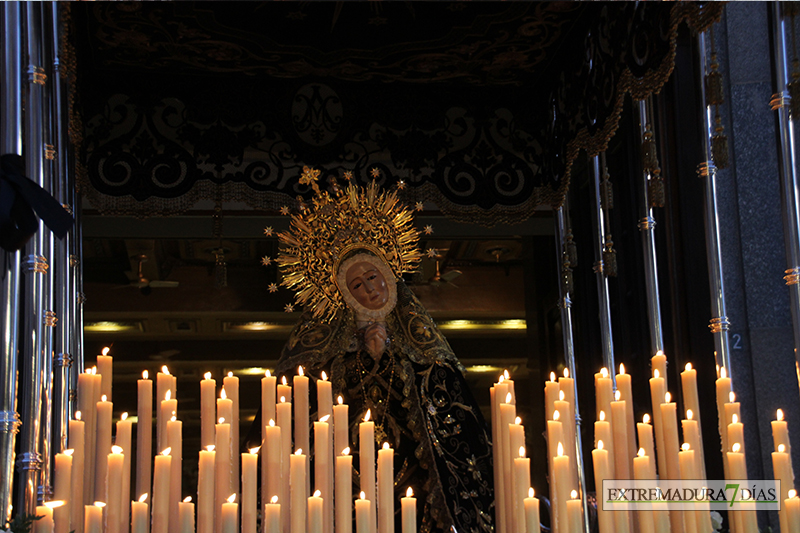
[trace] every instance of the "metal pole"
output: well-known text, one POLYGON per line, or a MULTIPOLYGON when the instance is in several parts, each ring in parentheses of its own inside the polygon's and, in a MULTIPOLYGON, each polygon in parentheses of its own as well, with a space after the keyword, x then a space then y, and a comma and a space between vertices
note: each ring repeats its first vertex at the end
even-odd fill
POLYGON ((779 168, 781 183, 781 192, 783 223, 787 265, 784 278, 789 289, 795 348, 795 359, 800 363, 800 206, 794 125, 792 119, 790 105, 791 98, 787 86, 791 78, 789 70, 791 19, 787 19, 781 15, 781 4, 776 2, 773 6, 773 24, 776 88, 778 92, 774 94, 770 103, 773 110, 778 111, 778 123, 780 163, 779 168))
MULTIPOLYGON (((42 393, 44 362, 45 312, 44 303, 45 280, 48 266, 47 258, 41 254, 45 248, 46 232, 44 225, 40 220, 38 231, 26 247, 26 256, 24 260, 25 284, 25 303, 23 331, 22 415, 21 454, 16 460, 22 486, 18 493, 17 512, 33 515, 37 502, 37 490, 40 482, 41 458, 40 450, 42 393)), ((31 2, 25 4, 27 58, 27 70, 25 126, 25 158, 28 177, 41 186, 45 187, 43 164, 42 119, 42 90, 45 80, 42 64, 41 43, 41 3, 31 2)))
MULTIPOLYGON (((19 430, 20 420, 16 408, 19 338, 19 324, 21 252, 3 252, 2 285, 2 319, 0 323, 0 336, 2 340, 2 350, 0 354, 0 521, 4 523, 11 517, 11 507, 15 438, 19 430)), ((2 77, 0 81, 0 92, 2 120, 0 120, 0 142, 3 154, 22 154, 22 85, 20 3, 8 2, 3 5, 2 62, 2 77)))
MULTIPOLYGON (((711 106, 705 106, 705 111, 703 115, 705 140, 704 145, 705 162, 698 165, 698 175, 704 179, 705 191, 705 231, 708 268, 713 318, 711 318, 709 327, 714 337, 716 362, 719 368, 725 368, 728 376, 734 381, 730 364, 730 347, 728 333, 730 323, 726 315, 720 242, 720 234, 716 190, 716 168, 713 163, 711 144, 714 125, 711 106)), ((705 33, 700 33, 698 39, 700 79, 704 81, 704 75, 707 71, 708 65, 705 33)), ((706 103, 706 92, 705 83, 701 82, 700 86, 701 98, 706 103)))
MULTIPOLYGON (((647 298, 647 307, 650 335, 651 356, 664 349, 660 308, 660 302, 654 230, 656 224, 648 196, 649 182, 651 178, 649 170, 642 170, 642 187, 640 197, 640 219, 638 226, 642 239, 645 275, 645 282, 647 298)), ((640 137, 643 143, 648 120, 647 107, 647 100, 640 100, 638 104, 638 109, 640 132, 640 137)))
POLYGON ((616 392, 615 364, 613 338, 611 324, 610 302, 607 279, 604 272, 603 255, 606 231, 604 220, 604 210, 601 202, 600 189, 601 170, 599 156, 593 156, 589 161, 594 183, 594 198, 592 206, 594 216, 595 246, 595 261, 593 269, 597 276, 597 284, 600 322, 602 339, 603 365, 608 369, 613 388, 616 392))
MULTIPOLYGON (((584 459, 582 450, 581 421, 578 398, 577 377, 576 373, 570 295, 564 283, 559 283, 560 306, 565 363, 573 379, 575 411, 575 422, 576 426, 574 448, 577 465, 583 510, 584 532, 589 533, 591 529, 588 508, 584 459)), ((562 266, 567 262, 565 258, 565 241, 566 215, 563 206, 556 208, 555 226, 556 247, 559 272, 562 277, 567 274, 562 270, 569 267, 562 266)))

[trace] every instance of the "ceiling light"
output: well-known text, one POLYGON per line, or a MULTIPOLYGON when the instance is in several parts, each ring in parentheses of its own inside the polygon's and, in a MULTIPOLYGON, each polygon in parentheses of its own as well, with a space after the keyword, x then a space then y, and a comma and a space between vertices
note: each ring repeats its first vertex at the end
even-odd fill
POLYGON ((84 325, 84 331, 89 332, 120 332, 143 331, 142 323, 141 321, 127 322, 101 321, 96 322, 89 322, 84 325))

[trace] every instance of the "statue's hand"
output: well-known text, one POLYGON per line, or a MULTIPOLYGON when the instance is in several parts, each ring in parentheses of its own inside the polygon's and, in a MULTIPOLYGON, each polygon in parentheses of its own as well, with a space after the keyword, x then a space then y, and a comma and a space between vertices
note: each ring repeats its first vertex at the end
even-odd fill
POLYGON ((364 335, 364 341, 366 349, 375 360, 379 360, 385 349, 388 336, 385 326, 380 323, 375 323, 366 328, 364 335))

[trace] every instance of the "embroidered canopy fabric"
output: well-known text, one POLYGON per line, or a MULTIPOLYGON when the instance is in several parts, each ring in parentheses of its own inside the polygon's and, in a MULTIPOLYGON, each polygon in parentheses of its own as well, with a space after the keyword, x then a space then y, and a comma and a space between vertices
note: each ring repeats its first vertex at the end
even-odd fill
POLYGON ((616 129, 626 93, 638 100, 661 89, 673 69, 677 26, 686 21, 694 31, 703 31, 722 11, 716 3, 442 2, 371 3, 253 2, 74 3, 69 11, 69 34, 77 64, 72 78, 81 95, 73 108, 72 137, 79 150, 79 181, 82 192, 101 213, 149 216, 182 213, 202 199, 245 202, 256 209, 274 209, 311 196, 311 188, 298 182, 305 164, 337 177, 351 169, 360 183, 368 182, 377 167, 383 187, 398 186, 405 202, 432 201, 450 218, 486 225, 523 221, 540 205, 560 205, 568 185, 571 163, 582 148, 592 154, 603 150, 616 129))

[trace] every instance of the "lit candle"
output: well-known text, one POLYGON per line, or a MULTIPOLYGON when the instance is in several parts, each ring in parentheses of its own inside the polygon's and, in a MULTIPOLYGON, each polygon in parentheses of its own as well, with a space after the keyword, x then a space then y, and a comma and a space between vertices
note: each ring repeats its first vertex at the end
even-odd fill
POLYGON ((85 425, 81 418, 81 411, 75 411, 75 420, 69 420, 68 439, 69 444, 73 450, 72 459, 72 469, 75 473, 71 478, 71 494, 73 495, 70 501, 70 527, 80 533, 83 531, 84 523, 84 503, 83 503, 84 491, 85 436, 84 431, 85 425))
POLYGON ((232 372, 228 372, 228 375, 223 378, 223 386, 226 391, 231 402, 231 418, 225 418, 230 421, 231 427, 231 438, 230 442, 232 462, 232 491, 238 493, 238 481, 240 478, 239 461, 237 459, 239 453, 240 433, 239 413, 240 409, 239 378, 234 376, 232 372))
POLYGON ((280 521, 281 513, 279 500, 277 495, 273 495, 270 502, 265 505, 265 533, 281 533, 280 521))
MULTIPOLYGON (((727 435, 726 426, 728 422, 725 415, 725 405, 728 401, 731 390, 731 382, 729 377, 727 377, 727 372, 725 367, 719 368, 719 376, 715 383, 716 397, 718 413, 718 428, 721 438, 724 452, 728 450, 727 435)), ((727 455, 723 452, 724 467, 727 469, 727 455)))
POLYGON ((515 530, 521 532, 525 530, 526 524, 526 511, 524 505, 524 501, 530 487, 530 459, 525 456, 525 448, 521 445, 518 449, 518 457, 514 457, 514 480, 515 484, 514 495, 516 514, 515 521, 515 530))
POLYGON ((327 530, 329 522, 331 529, 333 524, 333 463, 330 425, 328 421, 331 415, 327 414, 321 417, 319 421, 314 422, 315 450, 314 452, 315 456, 314 464, 315 474, 315 490, 319 492, 323 503, 323 523, 327 530), (330 519, 327 518, 329 503, 330 505, 330 519))
MULTIPOLYGON (((574 452, 576 440, 575 436, 576 432, 575 413, 575 392, 574 379, 570 377, 568 368, 564 368, 563 376, 559 378, 560 395, 560 399, 566 402, 566 410, 559 409, 561 413, 566 448, 569 452, 571 458, 570 463, 570 490, 578 488, 578 476, 576 456, 574 452)), ((510 448, 509 463, 509 470, 511 470, 511 462, 516 452, 516 448, 510 448)), ((514 500, 514 513, 517 506, 522 506, 522 500, 514 500)), ((517 530, 521 530, 524 526, 521 524, 515 524, 517 530)))
POLYGON ((691 410, 694 414, 694 418, 699 424, 700 420, 700 415, 699 400, 697 384, 697 371, 692 367, 691 363, 687 363, 683 372, 681 372, 681 381, 683 396, 683 401, 687 410, 691 410))
POLYGON ((384 443, 382 448, 378 451, 377 468, 377 494, 378 530, 382 533, 394 533, 394 450, 390 447, 388 443, 384 443))
POLYGON ((549 476, 551 496, 551 514, 554 525, 554 531, 559 531, 559 526, 558 521, 560 516, 559 511, 562 503, 555 497, 557 487, 561 484, 555 473, 555 458, 558 454, 558 449, 563 439, 563 433, 562 424, 560 421, 560 412, 556 410, 553 414, 553 420, 547 420, 547 438, 549 465, 549 476))
POLYGON ((168 447, 155 457, 153 481, 152 516, 152 533, 169 533, 169 506, 170 484, 171 464, 172 458, 170 455, 171 450, 168 447))
POLYGON ((608 455, 611 467, 615 466, 612 428, 610 422, 606 420, 606 411, 600 411, 598 418, 594 423, 595 443, 596 448, 601 440, 604 444, 604 448, 608 455))
POLYGON ((578 497, 577 490, 571 490, 570 498, 567 502, 568 528, 569 533, 580 533, 583 531, 582 508, 582 502, 578 497))
POLYGON ((106 501, 107 487, 107 455, 111 449, 112 439, 112 420, 113 404, 107 400, 107 396, 102 396, 101 401, 96 403, 96 427, 97 431, 96 435, 95 482, 95 495, 94 499, 98 501, 106 501))
POLYGON ((655 445, 656 449, 655 460, 658 468, 658 472, 663 478, 667 473, 666 455, 664 452, 664 437, 662 419, 662 411, 660 407, 665 397, 666 390, 665 379, 657 368, 653 370, 653 377, 649 380, 653 413, 653 418, 655 433, 655 445))
MULTIPOLYGON (((506 402, 516 406, 516 400, 514 380, 510 379, 510 374, 506 368, 503 372, 504 383, 507 385, 507 391, 512 397, 506 402)), ((568 376, 568 370, 565 370, 565 376, 569 377, 568 376)))
POLYGON ((101 378, 101 395, 105 395, 112 402, 113 365, 113 357, 108 355, 110 348, 108 347, 104 347, 101 354, 96 357, 97 373, 101 378))
POLYGON ((784 419, 784 414, 781 409, 777 409, 776 416, 776 420, 772 421, 771 424, 774 445, 774 449, 777 449, 783 443, 787 453, 791 456, 791 446, 789 441, 788 426, 787 422, 784 419))
POLYGON ((121 511, 119 515, 120 531, 127 531, 130 521, 130 509, 127 502, 130 501, 131 470, 132 448, 132 422, 128 417, 128 412, 123 412, 120 419, 116 424, 116 431, 115 444, 121 448, 124 459, 121 489, 121 511))
POLYGON ((183 501, 179 502, 179 515, 180 533, 195 533, 194 503, 191 502, 191 497, 187 496, 183 501))
POLYGON ((137 442, 136 481, 136 492, 140 494, 149 495, 151 476, 152 452, 152 428, 153 406, 153 385, 152 380, 148 379, 148 372, 144 370, 141 379, 137 381, 138 393, 137 418, 137 442))
MULTIPOLYGON (((508 395, 508 384, 504 382, 505 378, 501 375, 498 381, 490 390, 492 426, 493 454, 493 469, 495 496, 495 510, 498 533, 505 533, 505 479, 503 469, 502 454, 504 436, 501 430, 502 426, 500 415, 500 404, 504 402, 508 395)), ((545 385, 546 409, 549 409, 553 401, 558 397, 558 385, 553 374, 551 372, 551 381, 545 385), (551 399, 550 395, 554 392, 556 396, 551 399)))
POLYGON ((604 494, 603 494, 602 483, 604 479, 613 479, 613 475, 611 471, 611 464, 608 452, 604 447, 604 440, 598 440, 596 447, 592 452, 595 481, 596 494, 601 496, 597 496, 597 512, 599 533, 613 533, 614 529, 614 518, 612 513, 603 509, 604 494))
POLYGON ((148 504, 146 501, 149 494, 145 493, 140 496, 139 501, 131 501, 131 516, 132 520, 131 529, 131 533, 149 533, 149 524, 150 526, 148 504))
POLYGON ((596 412, 596 418, 598 418, 601 410, 607 413, 610 413, 610 405, 614 398, 613 389, 613 382, 607 370, 604 366, 598 373, 595 373, 596 412))
MULTIPOLYGON (((689 408, 686 413, 686 419, 682 420, 681 423, 684 439, 685 442, 689 444, 690 448, 695 454, 695 464, 698 470, 700 479, 706 479, 705 470, 705 466, 703 463, 702 442, 702 438, 698 421, 694 419, 695 413, 689 408)), ((699 476, 696 473, 695 479, 699 476)))
POLYGON ((334 501, 335 507, 335 521, 336 533, 352 533, 352 457, 350 454, 350 448, 346 447, 336 458, 335 493, 334 501))
MULTIPOLYGON (((298 375, 293 377, 294 400, 295 447, 305 450, 310 450, 309 397, 309 382, 308 377, 304 375, 304 370, 302 366, 298 366, 298 375)), ((306 486, 305 491, 306 497, 310 492, 310 471, 306 464, 306 486)))
POLYGON ((307 504, 308 520, 308 533, 323 533, 323 517, 324 513, 323 500, 320 490, 316 490, 314 494, 308 498, 307 504))
POLYGON ((299 448, 294 454, 290 456, 290 474, 291 506, 291 533, 306 533, 306 516, 307 498, 305 490, 306 468, 306 457, 299 448))
POLYGON ((267 426, 269 420, 275 420, 276 416, 276 398, 277 377, 271 375, 270 371, 266 369, 265 375, 261 380, 261 406, 262 436, 262 440, 266 439, 267 426))
POLYGON ((98 501, 91 505, 86 505, 84 511, 85 520, 84 525, 84 533, 102 533, 103 529, 103 508, 106 504, 98 501))
POLYGON ((568 507, 566 504, 569 498, 570 489, 568 484, 561 481, 567 479, 570 472, 569 467, 569 456, 564 454, 563 444, 559 442, 557 448, 557 455, 553 458, 554 470, 556 481, 556 489, 555 494, 559 504, 557 510, 557 516, 558 530, 563 533, 569 531, 569 526, 568 507))
POLYGON ((666 356, 660 349, 651 359, 651 367, 655 374, 655 370, 658 370, 659 374, 664 380, 664 385, 665 389, 668 388, 667 375, 667 360, 666 356))
MULTIPOLYGON (((261 452, 262 468, 262 483, 264 487, 261 494, 280 496, 282 489, 282 463, 285 461, 281 452, 282 428, 275 425, 274 420, 270 419, 266 428, 264 445, 261 452)), ((285 460, 288 464, 288 453, 285 460)), ((275 509, 280 510, 280 506, 275 509)))
POLYGON ((287 402, 291 403, 292 391, 292 387, 288 385, 288 382, 286 376, 281 377, 281 383, 276 386, 276 397, 279 398, 284 397, 287 402))
POLYGON ((636 453, 635 429, 634 422, 633 404, 631 378, 631 374, 626 374, 624 364, 620 363, 619 368, 619 372, 616 377, 617 389, 620 394, 619 401, 625 402, 625 415, 627 439, 626 437, 627 447, 626 457, 628 458, 628 464, 630 469, 630 460, 636 453))
POLYGON ((739 423, 739 418, 737 414, 733 414, 732 417, 731 423, 729 423, 727 427, 728 437, 728 442, 737 442, 741 444, 741 452, 745 453, 743 425, 740 421, 739 423))
POLYGON ((360 491, 360 498, 356 500, 355 504, 356 526, 356 533, 374 533, 374 529, 371 527, 370 508, 371 510, 370 500, 366 499, 364 491, 360 491))
MULTIPOLYGON (((774 478, 780 481, 780 490, 779 497, 780 501, 786 500, 790 489, 794 483, 791 460, 784 444, 780 443, 776 451, 771 453, 773 466, 774 478)), ((782 506, 779 513, 780 517, 781 531, 788 531, 787 515, 786 506, 782 506)))
POLYGON ((198 471, 198 505, 197 509, 198 517, 198 533, 212 533, 215 522, 215 470, 216 454, 214 445, 208 445, 206 449, 199 452, 198 471))
POLYGON ((107 507, 106 518, 107 522, 106 529, 106 533, 120 533, 123 529, 123 525, 119 518, 122 513, 122 508, 127 506, 127 499, 123 505, 122 492, 122 485, 121 480, 123 479, 124 461, 123 449, 118 446, 112 446, 112 453, 107 454, 106 463, 106 470, 109 482, 107 489, 107 507))
POLYGON ((257 478, 258 454, 259 448, 252 448, 246 453, 241 453, 241 480, 242 486, 241 533, 256 533, 257 516, 258 512, 257 497, 257 478))
MULTIPOLYGON (((731 480, 744 480, 745 484, 747 479, 747 471, 745 454, 742 452, 743 448, 739 442, 736 442, 731 444, 731 451, 727 452, 729 472, 731 480)), ((737 524, 736 531, 744 531, 748 532, 753 531, 758 531, 756 515, 754 510, 744 510, 734 515, 741 525, 737 524)))
POLYGON ((345 448, 350 447, 349 436, 349 406, 343 402, 342 396, 338 396, 337 405, 333 406, 334 430, 334 450, 338 453, 345 448))
MULTIPOLYGON (((516 406, 511 403, 512 399, 511 392, 507 393, 505 403, 500 404, 500 430, 498 434, 499 440, 500 438, 502 475, 504 485, 503 489, 504 493, 504 505, 505 519, 508 521, 507 526, 510 532, 514 525, 513 521, 515 515, 514 511, 512 459, 512 451, 510 447, 510 437, 509 428, 513 423, 516 417, 516 406)), ((565 437, 567 433, 567 428, 562 426, 565 437)))
POLYGON ((416 501, 416 498, 413 497, 413 492, 411 487, 408 488, 405 496, 401 498, 401 521, 402 533, 417 533, 416 501))
POLYGON ((33 529, 34 533, 54 533, 54 528, 53 509, 47 505, 36 506, 35 515, 42 517, 33 523, 33 529))
POLYGON ((167 423, 166 431, 167 439, 167 443, 171 450, 170 454, 172 458, 171 465, 169 502, 170 516, 170 522, 173 528, 179 523, 179 503, 181 499, 182 487, 182 421, 177 420, 174 414, 167 423))
MULTIPOLYGON (((164 400, 168 400, 167 392, 170 391, 170 398, 177 398, 176 383, 176 378, 170 374, 168 367, 164 365, 156 377, 156 395, 159 408, 164 400)), ((176 411, 176 406, 171 406, 165 409, 160 408, 158 412, 156 441, 158 449, 162 449, 166 447, 166 423, 171 417, 173 411, 176 411), (166 418, 163 417, 166 410, 166 418)))
POLYGON ((628 451, 628 431, 626 402, 621 399, 621 391, 618 389, 615 394, 615 401, 611 403, 612 432, 613 436, 614 448, 615 474, 618 479, 631 479, 631 457, 628 451))
POLYGON ((667 477, 670 479, 680 479, 680 469, 678 460, 679 442, 677 424, 677 407, 675 403, 671 401, 671 395, 666 393, 664 402, 660 406, 663 430, 664 447, 667 470, 667 477))
POLYGON ((215 415, 216 380, 212 379, 210 371, 204 374, 204 379, 200 381, 201 435, 201 447, 204 448, 214 444, 215 438, 215 423, 217 419, 215 415))
MULTIPOLYGON (((693 480, 697 478, 696 467, 695 452, 691 448, 689 443, 684 443, 678 453, 679 457, 679 463, 681 479, 686 480, 693 480)), ((682 513, 685 533, 697 533, 698 529, 697 516, 698 512, 693 510, 689 510, 682 513)))
POLYGON ((231 493, 232 479, 232 472, 231 465, 232 457, 230 453, 230 424, 225 421, 221 417, 215 427, 215 531, 219 531, 221 527, 222 517, 220 510, 227 497, 231 493))
POLYGON ((800 531, 800 498, 798 498, 796 490, 793 489, 788 492, 789 497, 783 501, 787 511, 787 521, 788 531, 800 531))
MULTIPOLYGON (((158 449, 162 449, 168 447, 167 432, 167 424, 177 412, 177 400, 172 389, 166 389, 163 399, 159 403, 159 407, 157 419, 157 443, 158 449)), ((170 381, 172 376, 166 376, 170 381)))
POLYGON ((220 392, 220 397, 216 400, 217 408, 217 419, 224 418, 227 423, 232 424, 233 416, 233 400, 228 397, 228 392, 224 386, 223 386, 220 392))
MULTIPOLYGON (((570 418, 571 406, 565 399, 565 394, 563 390, 559 390, 559 400, 555 401, 555 406, 560 415, 559 419, 562 423, 562 428, 563 436, 562 441, 566 443, 566 449, 571 450, 574 446, 574 427, 571 422, 575 418, 570 418)), ((570 464, 570 476, 564 480, 569 486, 569 491, 576 487, 576 478, 572 476, 572 464, 570 464)), ((515 530, 518 529, 516 522, 509 525, 515 530)), ((509 450, 513 451, 514 457, 517 451, 509 446, 509 450)), ((513 494, 513 488, 506 487, 510 490, 509 494, 513 494)))
MULTIPOLYGON (((648 480, 652 479, 651 474, 651 458, 645 454, 645 448, 640 448, 637 455, 633 459, 633 471, 635 480, 648 480)), ((645 507, 637 510, 635 514, 637 518, 639 527, 639 533, 653 533, 655 528, 654 521, 654 517, 651 504, 645 507)))
POLYGON ((54 487, 53 496, 56 501, 64 502, 64 505, 57 506, 53 509, 54 533, 68 533, 70 529, 71 493, 70 495, 71 486, 72 458, 73 450, 69 449, 55 455, 55 464, 54 487))
POLYGON ((637 430, 640 447, 644 449, 646 455, 654 461, 655 452, 653 433, 653 428, 650 422, 650 417, 648 414, 644 414, 642 423, 637 423, 637 430))
POLYGON ((524 505, 526 520, 526 526, 525 533, 540 533, 541 529, 539 511, 539 500, 535 496, 534 489, 530 486, 527 497, 524 500, 524 505))
MULTIPOLYGON (((279 497, 279 501, 284 502, 281 506, 281 527, 284 532, 288 530, 290 522, 290 509, 291 505, 289 485, 290 485, 290 463, 289 456, 291 455, 292 439, 292 427, 291 423, 292 409, 292 403, 286 401, 286 397, 280 395, 280 402, 276 406, 277 425, 281 428, 281 438, 280 453, 281 459, 280 490, 276 493, 279 497)), ((291 387, 286 387, 291 393, 291 387)))
POLYGON ((359 461, 361 480, 361 488, 365 495, 370 507, 370 521, 374 517, 375 521, 370 523, 370 527, 377 524, 377 517, 375 507, 376 497, 375 499, 376 485, 374 425, 370 418, 370 410, 368 409, 363 420, 359 425, 359 451, 360 461, 359 461))
MULTIPOLYGON (((556 379, 555 373, 551 372, 549 381, 545 382, 545 414, 547 420, 552 420, 553 413, 555 410, 555 403, 559 398, 560 387, 556 379)), ((498 398, 497 404, 498 406, 500 402, 505 396, 507 390, 502 390, 497 386, 502 384, 505 389, 505 384, 499 383, 492 388, 497 388, 498 392, 502 392, 502 397, 498 398)))
POLYGON ((237 494, 233 493, 226 500, 222 505, 221 533, 238 533, 238 504, 234 502, 237 494))

